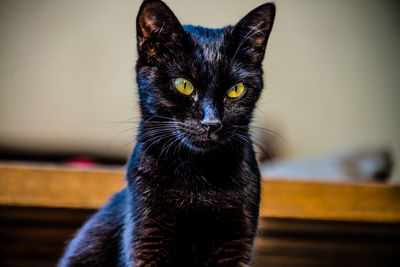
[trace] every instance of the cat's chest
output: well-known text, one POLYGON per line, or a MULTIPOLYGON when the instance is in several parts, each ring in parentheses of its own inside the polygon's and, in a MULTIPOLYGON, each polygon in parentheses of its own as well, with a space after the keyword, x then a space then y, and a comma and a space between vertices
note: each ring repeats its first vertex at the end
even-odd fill
POLYGON ((186 211, 191 210, 207 210, 207 211, 223 209, 230 209, 239 206, 242 200, 241 192, 239 188, 223 188, 205 184, 200 185, 192 184, 179 184, 172 187, 160 187, 154 190, 153 193, 152 200, 157 199, 159 205, 168 207, 177 210, 182 210, 186 211))
POLYGON ((184 235, 193 234, 193 229, 197 229, 198 238, 202 238, 203 234, 223 231, 228 222, 232 223, 238 218, 242 218, 244 210, 243 203, 245 202, 239 192, 234 190, 227 190, 224 192, 214 188, 204 189, 194 188, 185 188, 183 191, 182 188, 175 188, 157 193, 162 197, 158 199, 156 208, 153 204, 153 209, 156 213, 165 215, 165 218, 171 219, 177 227, 181 230, 184 235))
POLYGON ((150 172, 144 173, 139 173, 133 180, 136 194, 140 203, 158 213, 178 213, 182 211, 185 213, 193 211, 196 213, 200 211, 207 213, 212 212, 220 213, 226 211, 238 209, 242 209, 244 204, 249 200, 248 188, 257 180, 255 175, 251 172, 246 164, 238 164, 234 167, 228 168, 221 164, 211 163, 200 167, 189 164, 181 164, 173 167, 166 165, 159 169, 155 169, 150 172))

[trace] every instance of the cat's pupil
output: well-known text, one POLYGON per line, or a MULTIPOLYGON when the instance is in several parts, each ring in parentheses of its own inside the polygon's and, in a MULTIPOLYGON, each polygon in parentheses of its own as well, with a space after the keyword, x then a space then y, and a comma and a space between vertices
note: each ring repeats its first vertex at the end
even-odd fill
POLYGON ((185 80, 184 83, 184 89, 186 89, 187 84, 185 80))
POLYGON ((236 93, 238 89, 237 86, 237 84, 234 88, 235 93, 236 93))

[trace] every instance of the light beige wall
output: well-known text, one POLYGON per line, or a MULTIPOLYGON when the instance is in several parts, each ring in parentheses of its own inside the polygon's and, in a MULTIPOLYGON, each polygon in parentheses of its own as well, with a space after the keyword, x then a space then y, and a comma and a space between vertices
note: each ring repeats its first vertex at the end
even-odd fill
MULTIPOLYGON (((141 1, 108 1, 0 0, 0 146, 33 150, 99 153, 110 155, 127 155, 133 146, 132 140, 135 136, 134 123, 110 123, 137 119, 137 100, 134 82, 134 65, 136 56, 134 32, 134 20, 141 1)), ((276 24, 271 37, 265 62, 266 89, 260 102, 255 122, 279 130, 286 139, 282 144, 285 156, 313 155, 373 144, 385 144, 393 148, 396 158, 400 158, 400 113, 399 109, 400 89, 400 25, 398 1, 362 1, 276 0, 277 10, 276 24)), ((206 0, 200 1, 166 1, 184 23, 217 27, 235 23, 246 13, 265 1, 206 0)))
MULTIPOLYGON (((277 24, 270 43, 266 66, 268 87, 265 92, 261 107, 264 113, 278 124, 287 142, 284 146, 287 155, 299 156, 320 154, 371 145, 386 145, 392 148, 396 158, 400 157, 400 18, 400 1, 310 1, 277 1, 278 8, 277 24)), ((400 174, 397 168, 396 177, 400 182, 400 174)))
POLYGON ((129 143, 134 135, 134 131, 119 135, 122 130, 129 128, 127 124, 114 124, 109 122, 122 121, 137 115, 135 111, 136 95, 134 84, 135 45, 134 28, 135 13, 140 5, 139 1, 55 1, 51 0, 25 1, 12 1, 1 1, 0 34, 1 38, 0 51, 0 86, 1 90, 0 103, 0 140, 3 145, 48 151, 89 152, 102 153, 110 155, 127 154, 130 148, 129 143))

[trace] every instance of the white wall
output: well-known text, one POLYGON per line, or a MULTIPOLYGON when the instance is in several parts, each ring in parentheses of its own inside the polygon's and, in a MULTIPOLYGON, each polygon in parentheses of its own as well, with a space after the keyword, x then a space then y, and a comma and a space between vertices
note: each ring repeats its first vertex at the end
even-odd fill
MULTIPOLYGON (((109 155, 127 155, 133 146, 134 124, 124 123, 109 123, 137 119, 137 100, 134 82, 135 47, 134 24, 140 1, 106 1, 84 0, 79 1, 29 0, 0 0, 0 146, 12 149, 98 153, 109 155)), ((400 159, 400 15, 399 1, 364 1, 278 0, 276 23, 269 42, 267 55, 264 63, 266 85, 255 123, 279 130, 286 139, 282 143, 284 156, 316 155, 352 147, 360 147, 373 144, 383 144, 392 147, 396 157, 400 159)), ((265 1, 204 0, 200 1, 170 0, 166 3, 174 10, 183 23, 217 27, 235 23, 249 11, 265 1)), ((400 181, 400 176, 398 171, 395 179, 400 181)))

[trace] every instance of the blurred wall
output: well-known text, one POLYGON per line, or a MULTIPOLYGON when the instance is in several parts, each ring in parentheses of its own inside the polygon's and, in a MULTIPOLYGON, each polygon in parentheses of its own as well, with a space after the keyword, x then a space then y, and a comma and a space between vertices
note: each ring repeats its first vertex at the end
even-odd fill
MULTIPOLYGON (((117 1, 83 0, 78 1, 42 0, 0 0, 0 147, 17 150, 72 153, 90 153, 124 157, 128 155, 134 144, 135 129, 138 116, 136 89, 134 82, 134 66, 136 57, 135 30, 134 24, 140 1, 117 1)), ((397 160, 400 156, 400 34, 400 5, 398 1, 364 1, 276 0, 277 15, 264 63, 266 87, 259 104, 255 123, 279 131, 284 137, 281 146, 283 156, 310 156, 349 148, 383 144, 393 148, 397 160)), ((201 1, 169 0, 168 4, 183 23, 216 27, 235 23, 250 10, 265 1, 205 0, 201 1)), ((395 179, 400 182, 400 176, 398 171, 395 179)))

